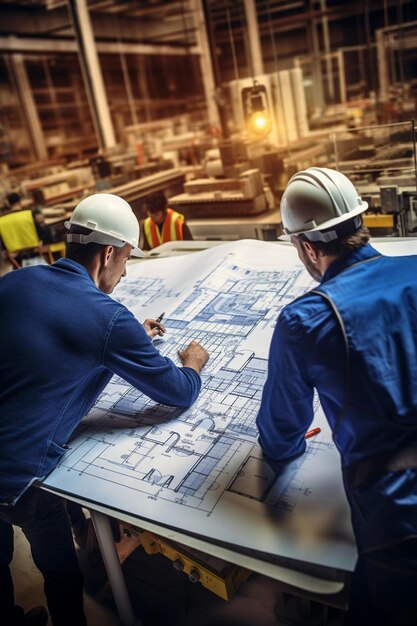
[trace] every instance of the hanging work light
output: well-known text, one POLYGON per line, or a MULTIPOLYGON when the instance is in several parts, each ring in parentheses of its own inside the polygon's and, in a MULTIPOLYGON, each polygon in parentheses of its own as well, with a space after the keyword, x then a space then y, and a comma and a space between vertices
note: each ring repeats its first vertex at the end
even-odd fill
POLYGON ((264 137, 269 134, 272 128, 272 122, 268 107, 268 99, 265 86, 260 84, 255 80, 253 86, 241 90, 242 101, 246 124, 249 131, 253 134, 259 137, 264 137))

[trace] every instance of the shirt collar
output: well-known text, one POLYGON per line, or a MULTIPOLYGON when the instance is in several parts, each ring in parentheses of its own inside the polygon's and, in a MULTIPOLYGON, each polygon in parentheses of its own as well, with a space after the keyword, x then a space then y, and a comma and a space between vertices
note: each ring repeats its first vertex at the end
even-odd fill
POLYGON ((54 266, 70 271, 78 273, 83 275, 89 279, 94 282, 89 272, 84 266, 77 262, 71 259, 66 258, 62 258, 57 260, 54 264, 54 266))
POLYGON ((378 256, 383 256, 379 252, 368 243, 345 256, 337 259, 330 264, 322 278, 321 283, 324 283, 356 263, 378 256))

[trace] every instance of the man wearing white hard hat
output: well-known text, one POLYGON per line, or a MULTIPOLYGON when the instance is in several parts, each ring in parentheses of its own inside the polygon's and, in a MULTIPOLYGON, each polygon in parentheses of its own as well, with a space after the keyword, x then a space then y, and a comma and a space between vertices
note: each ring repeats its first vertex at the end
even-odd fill
POLYGON ((333 434, 333 440, 340 453, 345 488, 350 507, 359 556, 352 579, 347 620, 349 624, 417 624, 417 256, 385 257, 368 244, 369 234, 360 217, 367 208, 350 180, 340 172, 326 168, 312 167, 291 177, 281 201, 282 228, 297 250, 299 258, 319 285, 281 310, 270 348, 268 375, 257 420, 260 442, 267 460, 276 468, 306 451, 305 435, 313 419, 313 394, 316 389, 333 434))
POLYGON ((35 484, 56 467, 74 430, 114 374, 120 376, 155 401, 172 406, 188 407, 197 399, 201 385, 200 372, 209 357, 206 350, 195 341, 178 354, 184 367, 178 367, 168 358, 161 355, 152 342, 153 337, 164 332, 164 327, 156 320, 147 320, 141 325, 128 309, 108 295, 126 273, 126 263, 130 256, 144 256, 138 246, 139 224, 129 204, 113 194, 95 194, 79 202, 66 226, 68 230, 66 256, 52 265, 29 267, 7 274, 0 279, 0 425, 1 448, 0 453, 0 624, 46 624, 48 614, 40 611, 24 616, 22 608, 14 606, 13 585, 9 568, 13 552, 13 525, 21 526, 30 543, 34 561, 44 577, 49 612, 53 626, 82 626, 86 624, 83 610, 82 583, 69 522, 63 502, 59 498, 37 488, 35 484))

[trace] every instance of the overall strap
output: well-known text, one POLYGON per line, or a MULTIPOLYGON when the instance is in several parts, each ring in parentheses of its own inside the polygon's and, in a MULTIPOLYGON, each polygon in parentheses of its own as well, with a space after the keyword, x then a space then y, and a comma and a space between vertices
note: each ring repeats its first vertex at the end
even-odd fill
MULTIPOLYGON (((335 302, 329 294, 317 287, 309 292, 321 296, 328 303, 334 313, 342 334, 345 350, 345 366, 346 370, 345 381, 345 392, 343 405, 335 424, 334 433, 336 433, 347 406, 350 399, 351 387, 350 365, 351 353, 348 336, 343 318, 335 302)), ((398 422, 391 418, 386 419, 378 417, 382 423, 408 430, 417 430, 417 423, 414 425, 406 425, 398 422)), ((353 268, 373 261, 382 257, 379 255, 358 262, 345 269, 341 274, 346 272, 353 268)))
MULTIPOLYGON (((351 387, 350 370, 350 350, 348 337, 343 319, 337 306, 333 299, 324 291, 319 288, 317 288, 310 291, 310 292, 321 296, 330 306, 334 313, 342 334, 345 350, 345 389, 343 405, 335 424, 334 433, 336 433, 346 409, 349 399, 351 387)), ((341 274, 359 266, 376 260, 381 258, 381 254, 376 256, 357 262, 346 268, 341 273, 341 274)))
POLYGON ((341 422, 341 420, 344 415, 349 398, 350 392, 350 386, 351 382, 350 377, 350 351, 348 338, 342 317, 335 303, 330 296, 319 289, 314 289, 309 292, 320 296, 327 302, 333 311, 342 334, 345 350, 345 380, 344 401, 340 413, 335 422, 334 435, 335 435, 341 422))

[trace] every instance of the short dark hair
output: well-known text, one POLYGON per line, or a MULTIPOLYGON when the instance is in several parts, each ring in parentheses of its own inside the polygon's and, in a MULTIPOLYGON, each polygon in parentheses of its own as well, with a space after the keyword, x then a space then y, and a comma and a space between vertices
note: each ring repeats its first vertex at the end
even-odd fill
POLYGON ((161 211, 166 211, 168 203, 165 196, 161 191, 148 197, 145 202, 145 208, 149 213, 153 213, 161 211))
POLYGON ((8 193, 7 200, 10 206, 20 202, 21 200, 21 198, 19 194, 15 192, 8 193))
POLYGON ((307 241, 314 246, 325 256, 343 257, 351 252, 364 246, 370 240, 370 231, 364 226, 360 226, 356 231, 342 238, 333 240, 328 242, 316 241, 310 241, 306 235, 302 234, 298 236, 302 241, 307 241))
MULTIPOLYGON (((103 244, 92 242, 85 244, 71 242, 67 242, 65 254, 66 257, 82 264, 89 261, 104 248, 103 244)), ((73 225, 67 233, 88 235, 93 231, 87 228, 73 225)))

